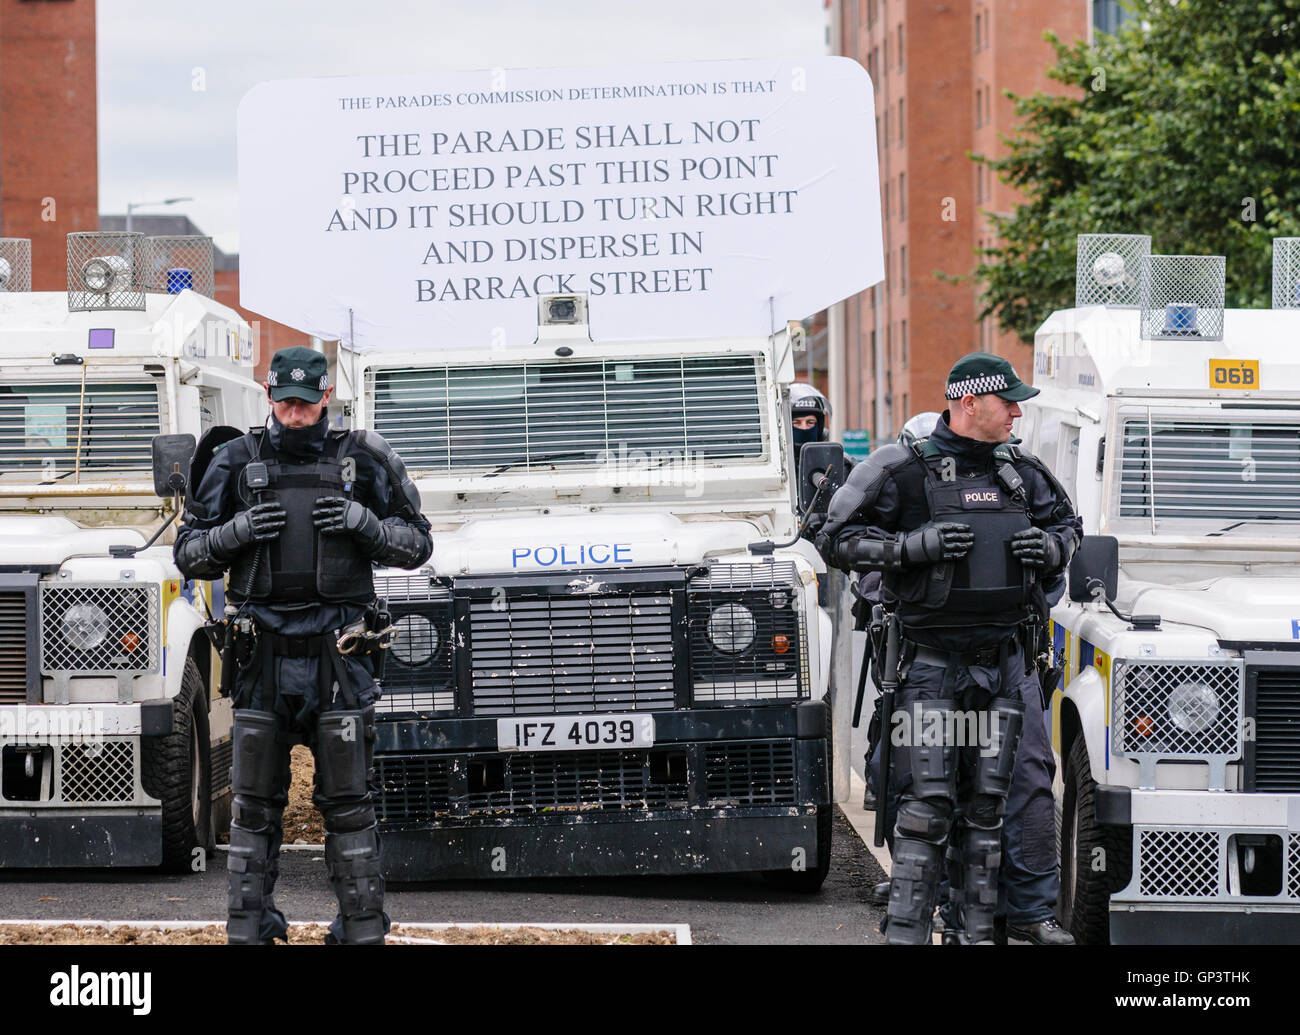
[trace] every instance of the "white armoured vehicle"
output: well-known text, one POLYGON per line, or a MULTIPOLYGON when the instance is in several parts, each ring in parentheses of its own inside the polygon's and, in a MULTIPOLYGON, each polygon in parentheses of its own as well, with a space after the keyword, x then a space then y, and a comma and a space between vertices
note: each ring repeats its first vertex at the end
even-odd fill
POLYGON ((1294 942, 1300 937, 1300 459, 1300 299, 1300 239, 1276 240, 1272 310, 1224 310, 1224 260, 1220 257, 1150 255, 1147 237, 1086 235, 1079 238, 1077 307, 1053 314, 1036 333, 1034 382, 1043 392, 1026 406, 1020 434, 1069 489, 1089 535, 1072 567, 1070 595, 1053 610, 1054 645, 1066 677, 1053 706, 1053 734, 1063 763, 1062 918, 1083 940, 1123 943, 1294 942))
POLYGON ((171 560, 175 496, 155 475, 150 444, 156 435, 198 435, 214 424, 254 425, 266 419, 266 394, 251 378, 254 357, 250 328, 234 311, 213 301, 212 246, 209 238, 144 238, 141 234, 95 233, 69 235, 67 292, 30 292, 30 241, 0 240, 0 531, 0 867, 165 865, 182 870, 201 865, 196 849, 212 844, 213 828, 228 816, 230 703, 215 698, 213 650, 202 629, 208 609, 222 613, 221 585, 186 583, 171 560))
POLYGON ((406 461, 434 530, 430 568, 376 579, 399 633, 385 663, 376 758, 386 871, 393 878, 765 871, 794 888, 818 888, 829 864, 831 816, 826 701, 832 625, 817 600, 824 564, 806 541, 794 541, 795 482, 786 394, 795 370, 788 332, 754 340, 591 342, 584 295, 541 297, 538 341, 510 352, 339 352, 340 391, 355 426, 378 430, 406 461))

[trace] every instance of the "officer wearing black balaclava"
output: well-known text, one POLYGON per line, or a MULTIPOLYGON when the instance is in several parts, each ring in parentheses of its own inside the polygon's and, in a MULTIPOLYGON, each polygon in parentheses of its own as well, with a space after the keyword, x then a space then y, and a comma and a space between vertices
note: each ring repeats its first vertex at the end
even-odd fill
MULTIPOLYGON (((885 932, 888 943, 928 944, 936 892, 949 845, 960 860, 952 890, 959 926, 949 940, 973 943, 991 941, 997 900, 1002 818, 1022 729, 1032 736, 1046 736, 1039 707, 1026 718, 1026 705, 1041 701, 1036 669, 1024 650, 1028 625, 1047 610, 1041 585, 1063 573, 1083 532, 1066 493, 1039 460, 1008 444, 1019 401, 1035 396, 1005 359, 978 352, 962 358, 949 373, 946 392, 949 405, 931 435, 911 448, 887 444, 856 467, 834 498, 816 543, 829 564, 846 569, 882 572, 882 598, 901 624, 900 687, 889 726, 901 786, 885 932)), ((1060 944, 1071 940, 1049 916, 1027 923, 1029 940, 1060 944)))
POLYGON ((420 498, 401 461, 382 438, 372 432, 331 429, 325 412, 331 392, 325 356, 306 347, 280 349, 271 360, 267 383, 272 412, 267 425, 240 437, 233 431, 216 454, 195 465, 202 473, 174 547, 175 561, 186 578, 219 579, 229 568, 228 619, 237 631, 234 646, 233 806, 230 836, 228 942, 254 944, 287 938, 287 922, 273 901, 289 780, 290 745, 308 743, 316 759, 315 801, 326 826, 325 866, 340 905, 327 942, 382 945, 388 927, 376 821, 370 786, 374 736, 374 702, 379 695, 370 658, 355 649, 362 643, 375 650, 373 563, 411 569, 427 561, 432 549, 428 523, 420 513, 420 498))
POLYGON ((829 440, 830 406, 823 394, 811 385, 803 382, 793 382, 790 388, 790 399, 793 439, 795 450, 795 465, 797 471, 798 457, 804 444, 829 440))

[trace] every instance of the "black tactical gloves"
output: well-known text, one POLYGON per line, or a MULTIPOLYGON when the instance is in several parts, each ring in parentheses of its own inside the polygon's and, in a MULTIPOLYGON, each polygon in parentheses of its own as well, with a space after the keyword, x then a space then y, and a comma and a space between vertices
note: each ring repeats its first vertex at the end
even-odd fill
POLYGON ((1009 541, 1012 554, 1026 567, 1039 569, 1046 574, 1053 574, 1060 571, 1064 564, 1064 559, 1060 543, 1057 537, 1037 527, 1031 527, 1015 534, 1009 541))
POLYGON ((228 561, 250 545, 276 539, 286 524, 287 516, 279 502, 263 502, 239 513, 229 521, 209 531, 208 535, 211 551, 214 557, 228 561))
POLYGON ((357 539, 365 552, 372 553, 384 546, 384 527, 378 516, 360 502, 340 497, 322 497, 317 500, 313 509, 313 523, 318 531, 326 535, 351 534, 357 539))
POLYGON ((901 558, 903 566, 916 566, 958 560, 965 556, 974 545, 975 539, 972 529, 966 524, 952 522, 928 523, 901 536, 901 558))

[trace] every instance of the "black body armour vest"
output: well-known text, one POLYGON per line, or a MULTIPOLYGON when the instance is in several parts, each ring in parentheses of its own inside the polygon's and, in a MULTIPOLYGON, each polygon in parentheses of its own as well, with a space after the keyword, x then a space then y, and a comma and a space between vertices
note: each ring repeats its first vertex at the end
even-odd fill
POLYGON ((278 501, 286 512, 286 525, 274 541, 242 551, 231 564, 229 589, 232 600, 271 604, 311 603, 320 601, 368 603, 375 597, 371 561, 361 553, 351 534, 320 535, 314 526, 312 512, 317 499, 328 495, 354 499, 355 461, 337 459, 349 433, 329 433, 320 458, 295 464, 282 456, 263 457, 266 434, 260 428, 249 437, 256 444, 248 460, 263 459, 268 469, 269 486, 257 494, 246 485, 246 464, 240 464, 237 510, 244 510, 257 503, 278 501), (253 578, 254 558, 261 553, 253 578))
MULTIPOLYGON (((944 455, 927 440, 913 446, 925 473, 925 494, 932 522, 961 522, 971 527, 976 543, 963 559, 884 574, 883 583, 886 599, 894 598, 902 624, 915 628, 967 628, 977 626, 1014 627, 1024 620, 1035 587, 1035 576, 1011 554, 1009 540, 1014 534, 1032 526, 1022 492, 1011 493, 993 473, 944 481, 939 470, 944 455)), ((993 454, 996 468, 1014 459, 1009 447, 1001 446, 993 454)))

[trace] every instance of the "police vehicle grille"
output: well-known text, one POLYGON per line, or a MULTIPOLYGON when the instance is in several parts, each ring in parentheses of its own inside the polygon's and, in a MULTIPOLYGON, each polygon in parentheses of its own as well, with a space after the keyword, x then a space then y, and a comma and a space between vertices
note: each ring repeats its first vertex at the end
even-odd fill
POLYGON ((1300 668, 1283 670, 1261 669, 1256 673, 1254 767, 1254 787, 1256 791, 1285 792, 1300 792, 1300 668))
POLYGON ((396 824, 428 821, 437 814, 447 812, 451 806, 449 775, 452 763, 450 759, 418 755, 406 756, 379 755, 375 757, 376 777, 380 790, 375 804, 378 822, 396 824))
POLYGON ((518 471, 596 466, 652 476, 674 462, 765 459, 762 401, 766 390, 758 358, 753 356, 711 356, 465 367, 400 368, 373 370, 367 374, 376 430, 396 449, 412 472, 464 471, 508 466, 518 471))
POLYGON ((1290 833, 1289 838, 1287 878, 1286 894, 1292 898, 1300 898, 1300 834, 1290 833))
POLYGON ((159 585, 143 585, 70 583, 65 585, 42 584, 40 596, 41 618, 41 672, 66 672, 110 674, 123 671, 158 671, 159 585), (64 623, 73 607, 77 609, 75 619, 64 623))
POLYGON ((686 804, 686 783, 684 777, 676 783, 658 783, 651 780, 648 751, 517 754, 504 756, 504 788, 499 790, 475 790, 476 773, 469 773, 470 787, 465 800, 468 812, 505 811, 531 814, 547 810, 588 811, 661 808, 686 804))
POLYGON ((0 704, 26 703, 28 658, 27 645, 27 613, 26 594, 22 592, 0 592, 0 704))
POLYGON ((795 564, 787 562, 747 565, 712 564, 707 573, 691 579, 688 589, 690 663, 695 703, 726 703, 756 700, 791 700, 809 697, 810 691, 802 587, 795 564))
POLYGON ((566 812, 638 810, 686 806, 688 798, 688 779, 684 766, 658 772, 653 765, 651 750, 493 755, 453 759, 422 756, 381 755, 375 758, 380 792, 376 813, 382 823, 405 824, 429 821, 439 816, 498 815, 530 815, 546 812, 566 812))
POLYGON ((211 782, 214 793, 228 788, 231 784, 233 759, 233 737, 228 737, 212 745, 210 759, 211 782))
POLYGON ((61 800, 66 803, 114 803, 135 801, 134 791, 136 763, 134 745, 131 741, 100 740, 84 743, 69 743, 62 746, 60 772, 61 800))
POLYGON ((387 600, 392 621, 397 631, 387 653, 382 682, 383 696, 375 707, 379 713, 451 711, 455 703, 455 683, 452 644, 452 598, 450 589, 425 575, 383 577, 376 582, 377 594, 387 600))
POLYGON ((1244 671, 1238 662, 1177 664, 1128 660, 1115 663, 1112 680, 1112 735, 1115 753, 1132 757, 1185 758, 1240 758, 1244 671), (1176 724, 1170 711, 1173 702, 1178 694, 1195 728, 1176 724))
POLYGON ((1139 894, 1144 897, 1173 898, 1209 898, 1219 894, 1219 835, 1212 830, 1139 829, 1139 894))
POLYGON ((744 805, 793 804, 796 800, 794 746, 787 742, 753 742, 707 746, 705 753, 706 791, 709 805, 739 804, 744 805))
POLYGON ((475 716, 672 709, 674 701, 671 597, 666 593, 563 597, 517 591, 502 598, 480 598, 470 601, 472 694, 475 716))

